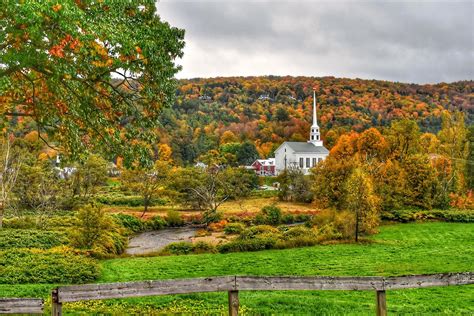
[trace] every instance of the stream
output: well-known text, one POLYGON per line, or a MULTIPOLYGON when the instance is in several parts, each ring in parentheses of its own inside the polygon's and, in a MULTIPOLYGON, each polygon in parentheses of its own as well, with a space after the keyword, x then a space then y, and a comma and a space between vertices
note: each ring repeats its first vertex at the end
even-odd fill
POLYGON ((139 255, 156 252, 160 251, 170 243, 182 241, 191 241, 198 229, 195 227, 181 227, 177 228, 169 228, 153 231, 144 232, 136 235, 130 238, 126 254, 133 255, 139 255))

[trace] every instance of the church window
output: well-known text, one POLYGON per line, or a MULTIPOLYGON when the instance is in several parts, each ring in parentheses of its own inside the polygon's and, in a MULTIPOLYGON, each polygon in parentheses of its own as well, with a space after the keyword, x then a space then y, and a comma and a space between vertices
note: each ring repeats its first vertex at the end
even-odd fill
POLYGON ((302 158, 299 159, 299 164, 300 168, 303 168, 304 166, 304 159, 302 158))
POLYGON ((313 158, 312 161, 313 159, 313 167, 316 166, 317 162, 317 158, 313 158))
POLYGON ((310 164, 310 158, 306 158, 306 168, 310 168, 311 167, 310 164))
POLYGON ((318 163, 322 161, 322 158, 318 158, 318 163))
POLYGON ((316 136, 317 140, 319 140, 319 135, 316 136))

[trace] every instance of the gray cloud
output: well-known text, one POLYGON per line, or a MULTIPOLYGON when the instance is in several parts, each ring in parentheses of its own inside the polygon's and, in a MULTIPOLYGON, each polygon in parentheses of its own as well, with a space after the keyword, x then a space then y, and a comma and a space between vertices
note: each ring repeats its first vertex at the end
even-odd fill
POLYGON ((185 55, 179 63, 184 67, 179 77, 186 78, 195 77, 265 75, 292 75, 352 77, 422 83, 474 79, 474 1, 304 1, 300 0, 248 1, 209 1, 163 0, 157 3, 158 13, 172 25, 186 29, 186 42, 185 55))

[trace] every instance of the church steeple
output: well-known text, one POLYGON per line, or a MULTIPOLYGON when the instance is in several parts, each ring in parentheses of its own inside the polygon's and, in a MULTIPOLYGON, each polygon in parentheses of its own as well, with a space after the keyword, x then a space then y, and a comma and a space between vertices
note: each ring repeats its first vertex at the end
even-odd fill
POLYGON ((313 90, 313 122, 311 127, 310 136, 310 140, 308 141, 316 146, 323 146, 323 143, 320 137, 320 132, 319 127, 317 121, 316 100, 316 92, 317 91, 313 90))

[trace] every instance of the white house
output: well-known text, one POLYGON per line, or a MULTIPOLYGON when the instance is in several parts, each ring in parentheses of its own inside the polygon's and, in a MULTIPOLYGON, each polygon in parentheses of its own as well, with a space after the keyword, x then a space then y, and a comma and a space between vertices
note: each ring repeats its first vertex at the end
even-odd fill
POLYGON ((316 96, 314 90, 313 101, 313 122, 310 133, 310 139, 306 142, 284 142, 275 150, 275 161, 276 169, 275 171, 277 175, 287 168, 294 167, 302 169, 304 174, 308 174, 310 169, 326 158, 330 152, 323 146, 323 142, 320 137, 320 130, 317 122, 316 103, 316 96))

